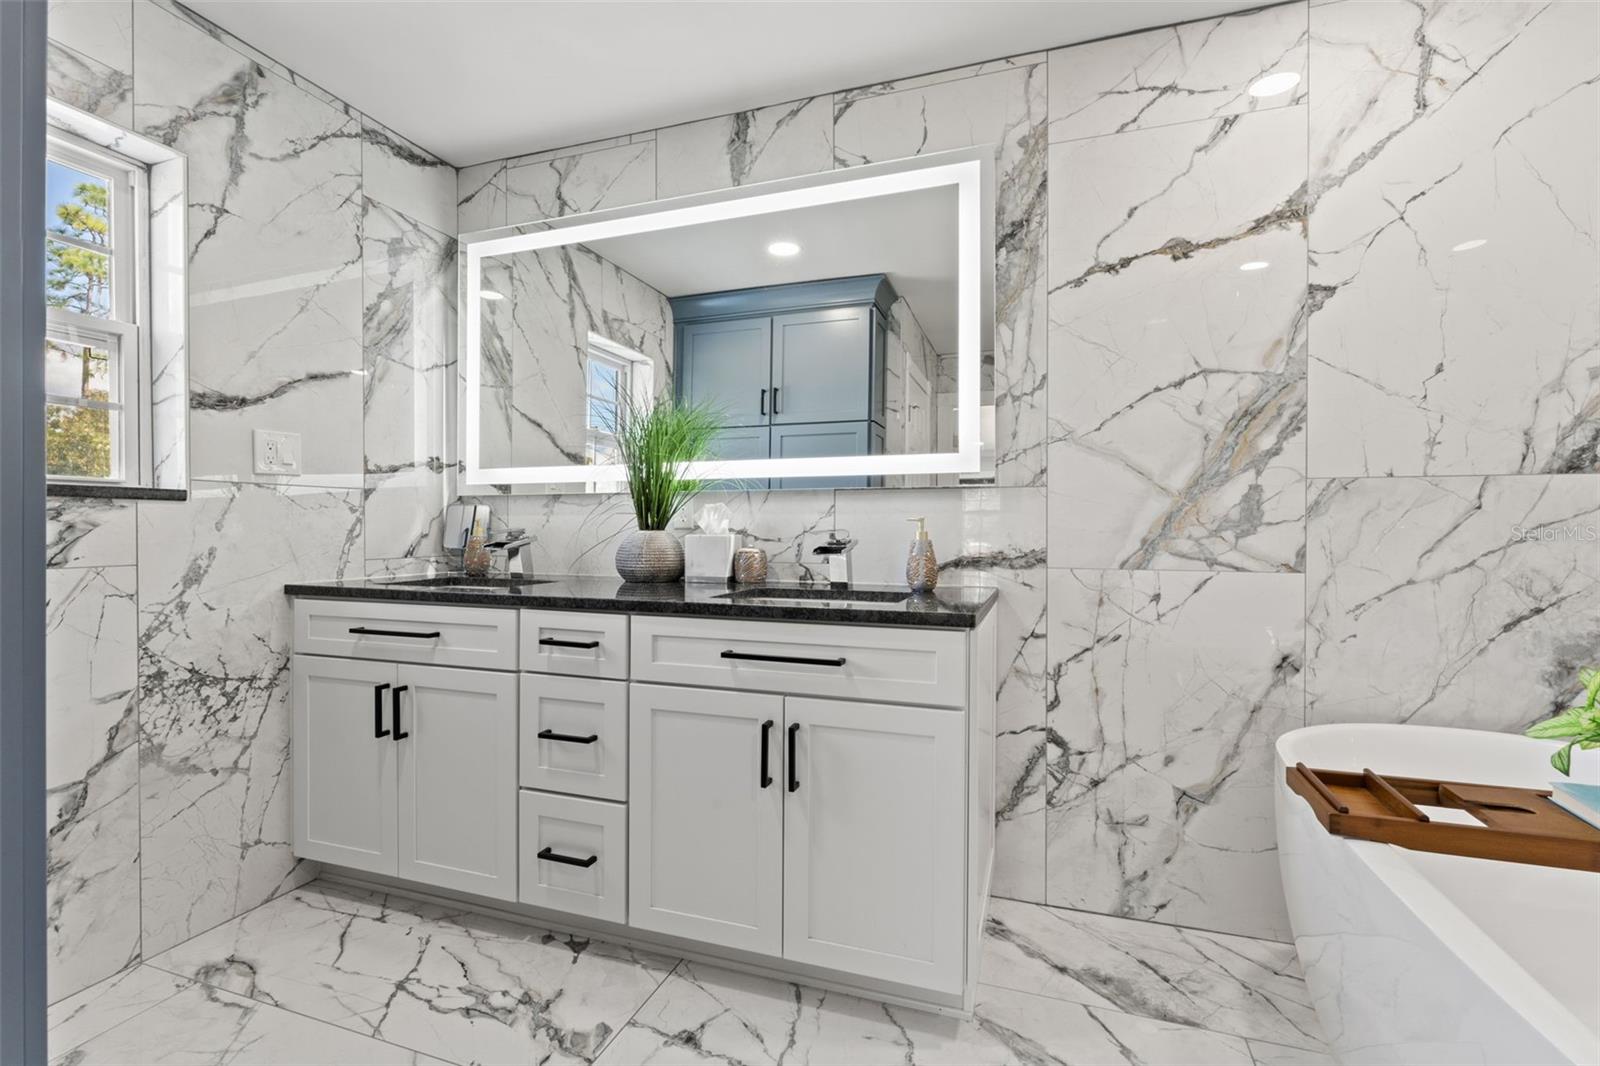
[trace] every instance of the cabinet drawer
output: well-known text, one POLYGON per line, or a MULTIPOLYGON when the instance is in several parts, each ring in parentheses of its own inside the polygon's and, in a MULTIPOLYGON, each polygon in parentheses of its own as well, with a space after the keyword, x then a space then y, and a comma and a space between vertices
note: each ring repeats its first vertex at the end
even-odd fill
POLYGON ((526 790, 520 792, 519 900, 524 903, 620 923, 626 921, 626 806, 619 803, 554 795, 526 790))
POLYGON ((507 670, 517 669, 517 616, 515 611, 440 605, 298 598, 294 605, 294 650, 298 653, 446 666, 507 670))
POLYGON ((620 801, 627 797, 627 686, 626 682, 532 674, 521 675, 520 724, 520 784, 524 787, 620 801))
POLYGON ((626 679, 628 675, 628 615, 524 610, 521 621, 521 670, 601 678, 626 679))
POLYGON ((635 680, 920 704, 926 706, 963 707, 966 703, 966 638, 963 632, 730 620, 636 616, 632 622, 632 675, 635 680))

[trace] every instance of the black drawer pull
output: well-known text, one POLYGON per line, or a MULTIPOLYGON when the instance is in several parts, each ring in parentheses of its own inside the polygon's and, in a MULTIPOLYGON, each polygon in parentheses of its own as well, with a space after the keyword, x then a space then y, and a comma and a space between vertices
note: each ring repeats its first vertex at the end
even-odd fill
POLYGON ((538 639, 538 645, 545 646, 572 648, 590 650, 597 649, 600 645, 600 640, 584 641, 574 641, 548 637, 538 639))
POLYGON ((598 860, 598 855, 592 855, 585 859, 580 859, 555 853, 548 846, 537 853, 537 858, 547 861, 584 868, 594 865, 598 860))
POLYGON ((397 637, 419 639, 439 639, 443 634, 439 631, 429 632, 414 632, 362 627, 349 627, 349 633, 359 635, 367 635, 397 637))
POLYGON ((773 782, 770 772, 769 761, 769 737, 774 724, 774 720, 768 720, 762 723, 761 731, 760 788, 767 789, 773 782))
POLYGON ((798 790, 800 782, 797 775, 796 756, 796 738, 800 727, 799 723, 793 723, 788 726, 788 791, 792 793, 798 790))
POLYGON ((559 741, 586 745, 596 743, 599 739, 599 734, 592 734, 585 736, 557 733, 549 729, 543 729, 536 734, 539 739, 559 741))
POLYGON ((800 657, 739 652, 725 649, 721 654, 722 659, 822 666, 840 668, 846 665, 846 658, 840 657, 831 659, 800 657))
POLYGON ((401 723, 401 694, 409 690, 409 686, 401 685, 392 690, 392 714, 393 738, 395 742, 408 738, 411 734, 402 730, 401 723))
POLYGON ((767 388, 760 389, 759 413, 763 416, 767 416, 767 388))
POLYGON ((383 726, 383 693, 392 687, 389 683, 384 683, 374 686, 374 738, 382 738, 390 735, 390 731, 383 726))

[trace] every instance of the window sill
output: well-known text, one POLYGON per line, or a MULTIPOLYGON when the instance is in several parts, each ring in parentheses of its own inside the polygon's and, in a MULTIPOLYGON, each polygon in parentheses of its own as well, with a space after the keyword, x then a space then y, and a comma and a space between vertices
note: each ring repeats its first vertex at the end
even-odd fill
POLYGON ((185 501, 189 495, 186 489, 157 488, 128 485, 97 484, 62 482, 47 482, 47 497, 67 497, 142 500, 185 501))

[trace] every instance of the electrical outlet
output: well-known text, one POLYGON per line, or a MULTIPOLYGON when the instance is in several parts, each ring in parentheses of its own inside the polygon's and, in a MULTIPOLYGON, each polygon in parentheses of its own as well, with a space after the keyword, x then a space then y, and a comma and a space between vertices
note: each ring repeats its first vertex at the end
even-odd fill
POLYGON ((298 476, 301 472, 301 437, 298 433, 257 429, 254 433, 254 470, 256 474, 298 476))

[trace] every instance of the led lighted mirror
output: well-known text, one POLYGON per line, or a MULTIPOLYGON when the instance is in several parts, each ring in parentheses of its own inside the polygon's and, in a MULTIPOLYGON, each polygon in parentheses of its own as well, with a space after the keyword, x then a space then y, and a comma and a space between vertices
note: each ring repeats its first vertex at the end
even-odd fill
POLYGON ((618 491, 622 486, 613 444, 617 421, 667 395, 715 409, 722 424, 711 460, 688 465, 687 474, 733 489, 958 485, 993 481, 993 215, 989 152, 968 150, 463 236, 461 452, 468 488, 513 485, 536 491, 618 491))

